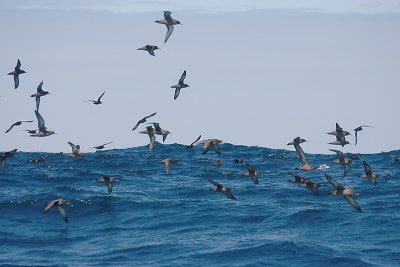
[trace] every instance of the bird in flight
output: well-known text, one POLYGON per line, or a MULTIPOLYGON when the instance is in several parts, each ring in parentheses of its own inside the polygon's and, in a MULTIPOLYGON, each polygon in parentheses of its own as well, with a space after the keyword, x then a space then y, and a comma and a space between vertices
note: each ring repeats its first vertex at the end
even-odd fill
POLYGON ((43 84, 43 80, 38 86, 37 89, 37 93, 31 95, 31 97, 35 97, 36 99, 36 110, 39 111, 40 99, 41 97, 46 95, 51 93, 48 93, 50 92, 44 91, 42 88, 43 84))
POLYGON ((169 38, 171 35, 174 29, 174 25, 180 24, 182 25, 179 21, 172 18, 171 16, 171 12, 169 11, 164 11, 164 20, 158 20, 154 22, 166 25, 167 29, 167 33, 166 34, 164 43, 166 43, 169 38))
POLYGON ((34 122, 31 120, 29 121, 18 121, 11 125, 5 132, 6 133, 10 132, 13 128, 14 126, 18 126, 25 122, 34 122))
POLYGON ((94 105, 97 105, 102 104, 101 99, 105 93, 104 91, 100 96, 97 101, 93 100, 88 100, 88 102, 93 102, 94 105))
POLYGON ((153 113, 145 117, 138 121, 134 127, 133 127, 132 131, 136 130, 141 123, 145 123, 146 122, 148 118, 152 117, 157 114, 155 113, 157 112, 153 113))
POLYGON ((19 59, 18 58, 17 64, 13 72, 8 73, 8 75, 13 75, 14 77, 15 90, 16 89, 17 89, 19 85, 19 75, 27 72, 23 71, 25 70, 21 70, 21 63, 19 59))
POLYGON ((354 129, 355 133, 355 145, 357 145, 357 133, 362 130, 363 130, 363 127, 366 127, 373 128, 373 126, 363 125, 361 126, 360 126, 354 129))
POLYGON ((180 93, 180 90, 183 88, 191 87, 189 85, 184 83, 184 80, 186 76, 186 69, 181 76, 178 82, 178 84, 171 86, 171 88, 175 88, 174 99, 175 100, 177 99, 180 93))

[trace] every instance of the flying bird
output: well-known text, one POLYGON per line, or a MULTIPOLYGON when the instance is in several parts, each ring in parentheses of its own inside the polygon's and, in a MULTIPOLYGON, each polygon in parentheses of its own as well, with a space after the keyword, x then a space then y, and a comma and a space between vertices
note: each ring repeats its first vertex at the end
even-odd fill
POLYGON ((302 164, 301 166, 296 168, 298 170, 309 171, 316 170, 317 168, 317 167, 310 165, 307 162, 304 151, 303 150, 300 145, 300 143, 307 142, 305 139, 301 139, 300 137, 296 137, 293 141, 287 144, 288 145, 294 145, 294 146, 300 162, 302 164))
POLYGON ((152 126, 149 126, 145 128, 147 129, 138 133, 145 134, 147 134, 149 136, 150 142, 149 146, 150 150, 150 151, 154 148, 156 139, 155 135, 155 131, 152 126))
POLYGON ((103 176, 103 177, 96 180, 97 182, 101 182, 105 184, 107 186, 108 190, 108 194, 110 194, 112 191, 113 187, 113 183, 117 181, 118 181, 118 179, 113 177, 107 176, 103 176))
POLYGON ((37 89, 37 93, 31 95, 31 97, 35 97, 36 99, 36 110, 39 111, 40 99, 41 97, 46 95, 51 93, 48 93, 50 92, 44 91, 42 88, 43 84, 43 80, 38 86, 37 89))
POLYGON ((373 128, 373 126, 363 125, 361 126, 360 126, 354 129, 355 133, 355 145, 357 145, 357 133, 362 130, 363 130, 363 127, 368 127, 373 128))
POLYGON ((168 174, 170 170, 170 165, 177 162, 177 160, 171 158, 167 158, 161 161, 160 162, 165 164, 166 172, 168 174))
POLYGON ((66 223, 68 223, 68 219, 67 214, 64 208, 62 207, 63 205, 68 203, 67 200, 61 199, 56 199, 51 201, 47 203, 46 202, 46 206, 43 212, 45 213, 51 209, 51 208, 56 207, 57 207, 63 219, 66 223))
POLYGON ((14 77, 15 89, 17 89, 19 85, 19 75, 27 72, 23 71, 25 70, 21 70, 21 63, 19 59, 18 58, 17 64, 14 71, 13 71, 7 74, 9 75, 13 75, 14 77))
POLYGON ((184 148, 188 149, 192 149, 193 148, 195 143, 199 141, 201 137, 201 135, 199 135, 197 139, 189 145, 184 148))
POLYGON ((113 143, 113 141, 106 143, 99 146, 92 147, 95 149, 99 150, 104 149, 106 145, 113 143))
POLYGON ((11 125, 5 132, 6 133, 10 132, 13 128, 14 126, 18 126, 25 122, 34 122, 31 120, 29 121, 18 121, 11 125))
POLYGON ((367 178, 371 183, 375 185, 377 184, 377 180, 376 179, 381 175, 377 173, 373 173, 368 163, 364 161, 363 162, 364 170, 365 174, 359 176, 359 178, 367 178))
POLYGON ((94 105, 97 105, 102 104, 101 99, 105 93, 107 91, 103 92, 100 96, 97 101, 93 100, 88 100, 88 102, 93 102, 94 105))
POLYGON ((287 181, 293 183, 298 183, 300 187, 302 187, 311 190, 315 195, 319 195, 318 187, 320 187, 320 183, 316 183, 310 180, 309 179, 294 173, 289 172, 287 173, 293 177, 293 178, 287 181))
POLYGON ((37 118, 38 122, 38 129, 39 129, 37 133, 36 132, 30 135, 30 136, 37 137, 44 137, 49 136, 56 133, 53 131, 47 131, 47 129, 45 126, 45 122, 43 118, 37 110, 35 110, 35 114, 37 118))
POLYGON ((190 86, 184 83, 184 80, 186 76, 186 69, 181 76, 181 77, 178 82, 178 84, 171 86, 171 88, 175 88, 174 99, 175 100, 177 99, 180 93, 180 90, 183 88, 191 87, 190 86))
POLYGON ((17 151, 17 149, 12 150, 7 152, 0 152, 0 168, 4 167, 6 162, 6 159, 10 157, 15 155, 17 151))
POLYGON ((208 153, 209 149, 211 149, 220 156, 220 152, 221 153, 219 144, 223 142, 222 141, 217 139, 207 139, 199 142, 199 144, 203 144, 203 148, 202 153, 203 155, 207 153, 208 153))
POLYGON ((258 184, 258 175, 259 177, 261 173, 259 171, 255 171, 253 167, 250 164, 246 163, 247 172, 245 174, 246 176, 250 176, 252 180, 252 181, 254 184, 258 184))
POLYGON ((84 156, 84 155, 80 153, 80 145, 76 145, 70 142, 66 142, 71 146, 72 151, 73 152, 68 154, 69 157, 78 158, 83 158, 84 156))
POLYGON ((229 187, 222 185, 217 182, 210 179, 208 179, 209 182, 215 186, 216 187, 211 188, 209 191, 217 192, 221 192, 225 194, 228 198, 233 200, 237 200, 233 195, 231 192, 231 189, 229 187))
POLYGON ((154 133, 157 135, 162 135, 163 137, 163 144, 164 142, 165 141, 167 137, 170 132, 168 130, 162 129, 159 125, 159 123, 158 123, 152 122, 154 123, 148 123, 151 124, 154 126, 154 133))
POLYGON ((343 196, 350 205, 356 210, 360 212, 362 212, 361 208, 353 198, 353 195, 357 195, 357 193, 353 190, 349 188, 346 188, 328 175, 326 174, 324 174, 327 180, 335 189, 335 191, 328 193, 331 195, 339 196, 343 196))
POLYGON ((141 123, 145 123, 146 122, 148 118, 152 117, 157 114, 155 113, 157 112, 153 113, 145 117, 138 121, 132 130, 133 131, 138 128, 138 127, 141 123))
POLYGON ((336 131, 334 131, 327 134, 331 135, 335 135, 336 137, 336 141, 334 142, 329 143, 329 144, 336 145, 341 145, 342 147, 349 143, 349 142, 345 140, 345 136, 350 135, 350 133, 346 131, 344 131, 336 122, 336 131))
POLYGON ((166 25, 167 29, 167 31, 164 43, 166 43, 172 33, 174 29, 174 25, 180 24, 182 25, 178 20, 172 19, 170 11, 164 11, 164 20, 158 20, 154 22, 166 25))
POLYGON ((155 56, 154 51, 158 49, 159 49, 159 47, 154 45, 146 45, 146 46, 136 49, 138 50, 142 50, 147 51, 150 55, 155 56))
POLYGON ((343 177, 347 176, 348 173, 350 168, 350 164, 352 163, 352 160, 348 159, 346 159, 344 153, 338 150, 330 149, 329 150, 336 153, 337 155, 337 159, 333 161, 334 163, 342 165, 344 169, 343 176, 343 177))

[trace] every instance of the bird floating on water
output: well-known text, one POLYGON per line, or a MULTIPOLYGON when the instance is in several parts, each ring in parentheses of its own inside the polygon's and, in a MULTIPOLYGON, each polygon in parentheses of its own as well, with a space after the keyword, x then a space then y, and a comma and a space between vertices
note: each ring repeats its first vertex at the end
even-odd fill
POLYGON ((17 64, 13 72, 8 73, 8 75, 13 75, 14 79, 15 89, 17 89, 19 85, 19 75, 27 72, 25 72, 25 71, 20 68, 21 67, 21 63, 19 59, 18 58, 17 64))
POLYGON ((73 153, 66 154, 70 157, 77 158, 83 158, 84 156, 84 155, 80 153, 80 145, 76 145, 70 142, 67 143, 71 146, 72 152, 73 153))
POLYGON ((166 25, 167 29, 167 33, 166 34, 164 43, 166 43, 169 38, 171 35, 174 29, 174 25, 180 24, 182 25, 179 21, 172 18, 171 16, 171 12, 169 11, 164 11, 164 20, 158 20, 154 22, 166 25))

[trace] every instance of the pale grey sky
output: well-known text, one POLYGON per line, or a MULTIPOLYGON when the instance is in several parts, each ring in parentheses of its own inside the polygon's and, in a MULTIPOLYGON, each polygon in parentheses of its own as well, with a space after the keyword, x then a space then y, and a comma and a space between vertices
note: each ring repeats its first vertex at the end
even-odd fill
POLYGON ((3 2, 0 8, 1 56, 0 72, 4 74, 0 80, 1 143, 0 151, 16 148, 25 151, 70 151, 67 141, 81 145, 83 151, 91 151, 90 147, 110 141, 115 141, 109 148, 123 148, 148 144, 148 136, 140 134, 131 130, 134 124, 145 115, 158 112, 153 119, 172 132, 165 143, 189 143, 200 134, 205 138, 219 138, 229 143, 291 149, 286 143, 298 135, 308 140, 303 146, 304 152, 329 153, 328 148, 342 148, 327 145, 335 139, 326 133, 334 130, 336 121, 349 132, 363 123, 376 127, 359 132, 359 144, 354 147, 354 135, 348 138, 352 145, 343 147, 343 151, 369 153, 398 149, 398 138, 400 131, 396 116, 400 82, 400 37, 398 33, 400 26, 399 1, 328 1, 279 1, 220 1, 216 4, 210 1, 151 1, 71 1, 15 1, 3 2), (30 96, 43 79, 43 89, 52 93, 42 98, 40 110, 49 130, 56 131, 56 135, 44 138, 28 137, 22 129, 36 129, 35 102, 30 96), (166 27, 153 22, 163 18, 161 10, 172 10, 172 17, 181 21, 167 43, 163 44, 166 27), (20 88, 14 90, 12 77, 5 74, 13 70, 18 58, 27 74, 20 75, 20 88), (186 82, 192 87, 183 89, 178 99, 173 101, 174 90, 170 86, 176 84, 183 70, 187 70, 186 82), (154 43, 162 48, 153 57, 135 48, 154 43), (16 127, 8 135, 3 132, 15 121, 33 119, 34 124, 16 127), (107 91, 103 98, 104 105, 97 106, 83 101, 97 98, 103 91, 107 91))

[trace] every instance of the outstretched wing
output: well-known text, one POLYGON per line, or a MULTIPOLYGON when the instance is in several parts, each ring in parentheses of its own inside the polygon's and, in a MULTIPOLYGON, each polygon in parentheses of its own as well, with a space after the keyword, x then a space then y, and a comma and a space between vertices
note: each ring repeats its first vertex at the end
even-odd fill
POLYGON ((14 74, 14 77, 15 89, 17 89, 19 85, 19 74, 14 74))
POLYGON ((222 187, 222 185, 215 181, 210 179, 208 179, 209 183, 213 184, 213 185, 218 187, 222 187))
POLYGON ((233 200, 237 200, 233 194, 229 191, 223 191, 223 192, 229 199, 233 200))
POLYGON ((168 21, 172 21, 171 12, 169 11, 164 11, 164 18, 168 21))
POLYGON ((21 65, 21 63, 19 59, 18 59, 16 67, 18 69, 20 69, 21 65))
POLYGON ((71 146, 72 150, 72 153, 75 154, 79 154, 79 150, 78 146, 77 146, 70 142, 67 143, 71 146))
POLYGON ((57 206, 60 213, 63 219, 66 223, 68 223, 68 219, 67 214, 64 208, 60 206, 57 206))
POLYGON ((178 97, 180 93, 180 88, 176 88, 175 91, 174 95, 174 99, 175 101, 178 97))
POLYGON ((40 101, 40 96, 37 96, 35 97, 36 101, 36 110, 39 111, 40 101))
POLYGON ((16 124, 17 123, 12 124, 5 132, 6 133, 10 132, 12 129, 16 124))
POLYGON ((364 170, 367 176, 370 175, 372 175, 372 171, 368 163, 364 161, 363 160, 364 170))
POLYGON ((132 130, 133 131, 137 129, 140 124, 140 121, 138 122, 137 123, 132 130))
POLYGON ((39 131, 43 132, 46 131, 45 123, 43 118, 37 110, 35 110, 35 114, 37 118, 38 122, 38 127, 39 131))
POLYGON ((38 85, 37 89, 37 93, 43 93, 44 91, 42 89, 43 81, 38 85))
POLYGON ((298 143, 295 143, 294 146, 296 150, 299 160, 301 163, 302 164, 306 164, 307 162, 304 151, 303 150, 298 143))
POLYGON ((178 83, 181 84, 183 84, 184 80, 186 76, 186 69, 181 76, 178 83))
POLYGON ((355 201, 353 197, 349 195, 344 195, 346 196, 343 196, 346 200, 353 208, 359 212, 363 212, 362 211, 360 207, 356 201, 355 201))
POLYGON ((103 92, 98 99, 99 103, 101 99, 105 93, 106 92, 103 92))
POLYGON ((164 43, 166 43, 172 33, 174 29, 174 26, 172 25, 167 24, 166 27, 167 27, 167 31, 164 43))
POLYGON ((153 113, 145 117, 145 119, 147 119, 154 116, 154 114, 155 116, 157 112, 156 112, 154 113, 153 113))
POLYGON ((346 188, 340 184, 335 180, 333 178, 326 174, 325 175, 324 173, 325 177, 330 184, 337 190, 343 190, 346 188))

